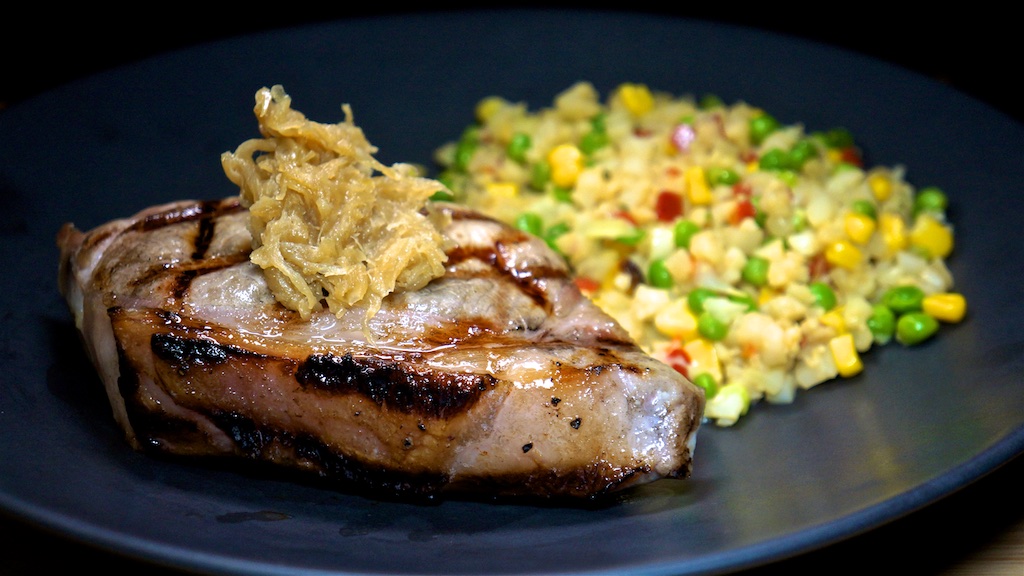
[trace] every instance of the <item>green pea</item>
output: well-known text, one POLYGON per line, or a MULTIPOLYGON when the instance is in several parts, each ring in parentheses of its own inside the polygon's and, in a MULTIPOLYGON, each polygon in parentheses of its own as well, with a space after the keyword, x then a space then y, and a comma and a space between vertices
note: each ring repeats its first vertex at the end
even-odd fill
POLYGON ((699 100, 698 106, 700 109, 705 110, 724 106, 724 103, 719 96, 712 94, 706 94, 699 100))
POLYGON ((569 231, 570 229, 569 225, 564 222, 559 222, 549 227, 543 236, 544 239, 548 245, 550 247, 556 251, 561 252, 557 246, 557 239, 569 231))
POLYGON ((837 304, 837 300, 834 290, 827 284, 820 281, 816 281, 809 284, 809 288, 813 296, 815 303, 826 311, 833 309, 837 304))
POLYGON ((687 295, 687 304, 691 311, 693 313, 698 315, 704 312, 704 301, 709 298, 719 296, 716 292, 710 289, 697 287, 687 295))
POLYGON ((693 383, 704 390, 706 399, 709 399, 713 397, 717 394, 719 387, 718 382, 710 373, 702 372, 693 377, 693 383))
POLYGON ((915 345, 924 341, 932 336, 937 332, 939 325, 938 321, 928 314, 921 312, 910 312, 900 316, 897 321, 895 333, 896 340, 900 343, 908 346, 915 345))
POLYGON ((721 167, 710 167, 706 169, 706 178, 709 183, 713 185, 733 185, 740 181, 740 176, 736 171, 729 168, 721 167))
POLYGON ((528 134, 522 133, 515 133, 506 148, 506 153, 508 157, 520 163, 525 162, 525 155, 532 145, 532 139, 528 134))
POLYGON ((767 114, 763 114, 752 118, 749 122, 749 132, 751 142, 755 145, 760 145, 769 135, 777 130, 781 127, 780 123, 773 117, 767 114))
POLYGON ((515 224, 518 229, 540 237, 543 230, 543 223, 540 216, 534 213, 527 212, 519 215, 516 220, 515 224))
POLYGON ((547 229, 545 236, 547 238, 556 238, 566 233, 570 230, 569 224, 565 222, 558 222, 547 229))
POLYGON ((758 161, 758 165, 761 170, 768 171, 781 171, 791 169, 791 161, 786 151, 777 148, 773 148, 765 152, 758 161))
POLYGON ((793 168, 799 169, 809 160, 817 156, 818 151, 812 141, 804 139, 797 142, 789 152, 790 162, 793 168))
POLYGON ((691 239, 696 233, 700 231, 700 226, 692 221, 683 219, 677 222, 673 228, 674 242, 676 247, 689 248, 691 239))
POLYGON ((479 144, 478 129, 471 127, 465 130, 456 145, 454 160, 454 167, 459 170, 466 171, 472 158, 479 144))
POLYGON ((767 218, 767 214, 760 208, 760 196, 751 196, 750 201, 755 210, 754 221, 760 228, 764 229, 767 218))
POLYGON ((841 161, 836 163, 833 174, 837 174, 848 171, 859 171, 862 169, 856 165, 849 162, 841 161))
POLYGON ((645 237, 645 231, 641 228, 635 228, 627 234, 615 238, 615 241, 628 246, 636 246, 645 237))
POLYGON ((572 189, 558 186, 553 186, 551 191, 553 196, 558 202, 565 203, 572 203, 572 189))
POLYGON ((874 341, 879 344, 887 344, 892 338, 896 329, 896 316, 892 310, 883 304, 874 304, 871 316, 866 320, 866 324, 873 336, 874 341))
POLYGON ((698 316, 697 327, 699 333, 709 340, 716 341, 724 339, 728 332, 729 326, 705 310, 698 316))
POLYGON ((456 175, 450 170, 444 170, 437 176, 437 180, 450 190, 453 188, 456 175))
POLYGON ((806 230, 810 225, 810 223, 806 213, 803 209, 796 209, 793 213, 791 221, 793 230, 795 232, 800 232, 806 230))
POLYGON ((789 186, 793 187, 797 184, 798 180, 798 174, 794 171, 790 169, 784 169, 777 172, 779 178, 789 186))
POLYGON ((851 211, 855 213, 867 216, 873 219, 877 219, 877 210, 874 204, 868 200, 860 199, 854 201, 851 205, 851 211))
POLYGON ((757 309, 757 303, 753 297, 745 293, 729 293, 727 299, 733 302, 745 305, 748 312, 753 311, 757 309))
POLYGON ((449 202, 454 201, 454 195, 447 190, 441 190, 435 191, 432 195, 430 199, 433 201, 449 202))
POLYGON ((846 129, 841 127, 829 130, 822 135, 824 141, 827 147, 834 149, 851 147, 854 143, 853 135, 846 129))
POLYGON ((549 163, 545 161, 539 161, 531 167, 530 180, 530 187, 539 191, 543 191, 551 178, 551 167, 549 163))
POLYGON ((925 294, 922 289, 912 285, 892 287, 884 293, 882 297, 881 303, 887 306, 897 315, 921 310, 925 294))
POLYGON ((650 262, 648 270, 648 284, 657 288, 670 288, 674 285, 674 280, 663 259, 656 259, 650 262))
POLYGON ((609 141, 607 133, 602 130, 591 130, 582 137, 579 143, 579 148, 582 153, 586 155, 590 155, 607 145, 609 141))
POLYGON ((768 272, 770 265, 770 261, 765 258, 756 256, 752 256, 747 260, 742 269, 741 275, 744 280, 755 286, 764 286, 767 282, 768 272))
POLYGON ((915 215, 924 212, 944 213, 948 205, 948 200, 944 192, 937 187, 932 186, 921 189, 915 197, 913 211, 915 215))

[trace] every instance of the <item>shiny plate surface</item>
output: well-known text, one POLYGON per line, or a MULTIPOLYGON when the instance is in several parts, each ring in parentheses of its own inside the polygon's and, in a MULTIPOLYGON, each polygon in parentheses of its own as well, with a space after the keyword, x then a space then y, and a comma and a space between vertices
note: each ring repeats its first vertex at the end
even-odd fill
POLYGON ((224 574, 618 574, 651 575, 721 573, 808 552, 867 531, 947 497, 1024 451, 1024 314, 1021 297, 1024 196, 1024 125, 929 78, 850 52, 753 29, 642 14, 522 10, 421 14, 357 18, 233 38, 151 58, 45 92, 0 114, 0 235, 0 358, 0 508, 18 518, 112 552, 187 570, 224 574), (591 80, 603 94, 624 80, 675 93, 715 93, 728 102, 744 100, 813 130, 844 126, 856 136, 869 164, 905 165, 910 183, 941 186, 949 195, 958 244, 949 264, 970 306, 969 319, 913 350, 891 345, 867 353, 864 374, 802 392, 791 406, 758 406, 734 429, 702 428, 690 481, 659 481, 598 508, 448 501, 427 505, 379 501, 297 482, 159 459, 131 452, 121 438, 56 287, 56 231, 67 220, 85 229, 156 203, 185 198, 218 198, 236 193, 221 171, 219 155, 256 134, 252 97, 259 87, 282 83, 299 111, 320 122, 339 121, 346 102, 385 163, 408 161, 430 165, 434 147, 459 135, 478 99, 492 93, 540 107, 577 80, 591 80))

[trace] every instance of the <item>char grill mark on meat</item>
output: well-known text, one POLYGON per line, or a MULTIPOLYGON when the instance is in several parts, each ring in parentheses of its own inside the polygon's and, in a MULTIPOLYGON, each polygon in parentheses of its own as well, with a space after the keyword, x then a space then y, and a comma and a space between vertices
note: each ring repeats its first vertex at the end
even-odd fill
MULTIPOLYGON (((228 200, 191 202, 173 206, 166 210, 153 212, 136 221, 127 228, 124 232, 135 231, 148 232, 178 223, 196 221, 205 221, 208 226, 217 216, 244 211, 243 207, 237 199, 232 198, 228 200)), ((212 236, 212 227, 210 232, 205 235, 203 243, 196 242, 196 246, 208 247, 209 241, 212 236)), ((198 249, 194 254, 199 254, 198 249)), ((202 257, 197 255, 197 259, 202 257)))
POLYGON ((673 370, 642 353, 617 324, 579 293, 563 260, 538 239, 462 208, 445 206, 452 220, 445 232, 454 243, 443 275, 419 291, 392 294, 367 327, 360 308, 337 316, 325 311, 305 320, 275 302, 258 267, 247 260, 252 247, 245 212, 235 200, 170 203, 84 233, 67 224, 57 237, 61 250, 60 285, 107 392, 114 415, 133 447, 174 455, 256 462, 309 473, 351 487, 393 494, 483 493, 493 495, 590 498, 661 478, 687 478, 703 406, 703 393, 673 370))
POLYGON ((156 357, 168 363, 181 373, 185 374, 192 369, 218 365, 227 362, 231 356, 243 357, 247 355, 245 351, 229 346, 225 346, 211 341, 194 338, 186 338, 167 333, 154 333, 151 339, 151 347, 156 357))
MULTIPOLYGON (((104 229, 102 233, 88 238, 88 243, 81 251, 94 250, 105 242, 115 241, 119 237, 131 235, 144 236, 173 227, 188 232, 181 235, 182 253, 169 262, 164 259, 157 259, 147 264, 133 262, 135 268, 145 267, 128 280, 140 292, 163 286, 159 290, 176 300, 183 298, 193 280, 199 275, 233 266, 248 259, 248 252, 238 252, 210 257, 208 252, 215 235, 216 222, 225 216, 233 214, 244 214, 245 210, 235 197, 227 200, 182 203, 171 206, 164 210, 152 210, 144 216, 122 226, 114 226, 104 229)), ((115 266, 98 269, 97 284, 106 285, 115 284, 118 280, 105 274, 117 271, 115 266)), ((136 257, 140 255, 129 253, 128 257, 136 257)))
POLYGON ((545 281, 567 277, 567 270, 550 267, 541 267, 529 270, 520 270, 509 264, 509 258, 506 252, 508 244, 522 242, 525 238, 525 233, 509 229, 506 239, 497 240, 492 246, 456 247, 448 251, 448 266, 450 270, 457 270, 458 264, 470 259, 475 259, 488 264, 493 272, 511 278, 518 287, 520 291, 532 299, 537 305, 545 310, 550 310, 545 289, 545 281))
POLYGON ((312 435, 294 436, 285 431, 273 431, 256 426, 253 421, 236 413, 213 415, 219 427, 227 431, 245 458, 255 463, 274 462, 313 471, 320 477, 340 486, 359 486, 372 493, 383 495, 405 494, 429 496, 443 489, 448 480, 445 475, 424 473, 414 474, 397 473, 385 468, 368 466, 350 460, 312 435), (287 455, 286 460, 280 455, 287 455))
POLYGON ((383 359, 369 358, 354 359, 352 355, 313 354, 297 370, 296 379, 303 386, 335 393, 358 393, 372 400, 375 404, 406 413, 422 415, 431 418, 449 418, 455 413, 465 410, 473 404, 480 395, 494 387, 496 379, 489 374, 442 373, 417 370, 414 365, 403 366, 383 359))

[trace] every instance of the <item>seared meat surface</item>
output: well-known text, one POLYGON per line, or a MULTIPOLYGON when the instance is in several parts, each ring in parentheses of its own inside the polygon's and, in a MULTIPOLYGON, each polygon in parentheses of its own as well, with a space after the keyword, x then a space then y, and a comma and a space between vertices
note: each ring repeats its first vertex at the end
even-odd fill
POLYGON ((274 300, 260 269, 249 261, 251 246, 246 210, 234 199, 203 202, 184 201, 157 206, 84 232, 67 223, 57 236, 61 254, 59 283, 105 387, 116 419, 133 448, 176 455, 244 459, 307 471, 350 488, 423 496, 452 492, 553 497, 592 497, 661 478, 687 476, 704 403, 703 393, 673 369, 646 356, 615 322, 578 291, 562 259, 538 239, 461 208, 444 205, 450 216, 447 273, 418 291, 391 294, 367 325, 361 308, 337 316, 324 310, 306 321, 274 300))

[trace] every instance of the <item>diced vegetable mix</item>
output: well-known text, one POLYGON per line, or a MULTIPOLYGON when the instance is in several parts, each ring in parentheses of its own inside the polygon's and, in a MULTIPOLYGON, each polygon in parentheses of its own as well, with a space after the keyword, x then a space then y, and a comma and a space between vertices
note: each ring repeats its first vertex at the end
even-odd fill
POLYGON ((940 324, 962 321, 967 303, 956 291, 946 261, 954 246, 953 225, 947 220, 948 198, 938 187, 915 188, 904 179, 904 167, 865 166, 851 133, 841 129, 807 133, 800 124, 785 125, 766 112, 743 102, 727 106, 714 96, 699 99, 654 92, 642 84, 621 84, 602 103, 593 85, 582 81, 557 96, 551 107, 531 112, 525 105, 490 96, 478 103, 476 118, 459 139, 438 148, 439 178, 448 188, 436 197, 465 203, 542 238, 569 261, 582 291, 624 326, 646 351, 677 369, 706 391, 706 419, 730 427, 758 401, 790 403, 797 392, 838 377, 853 377, 865 368, 861 356, 876 344, 916 345, 936 335, 940 324))

